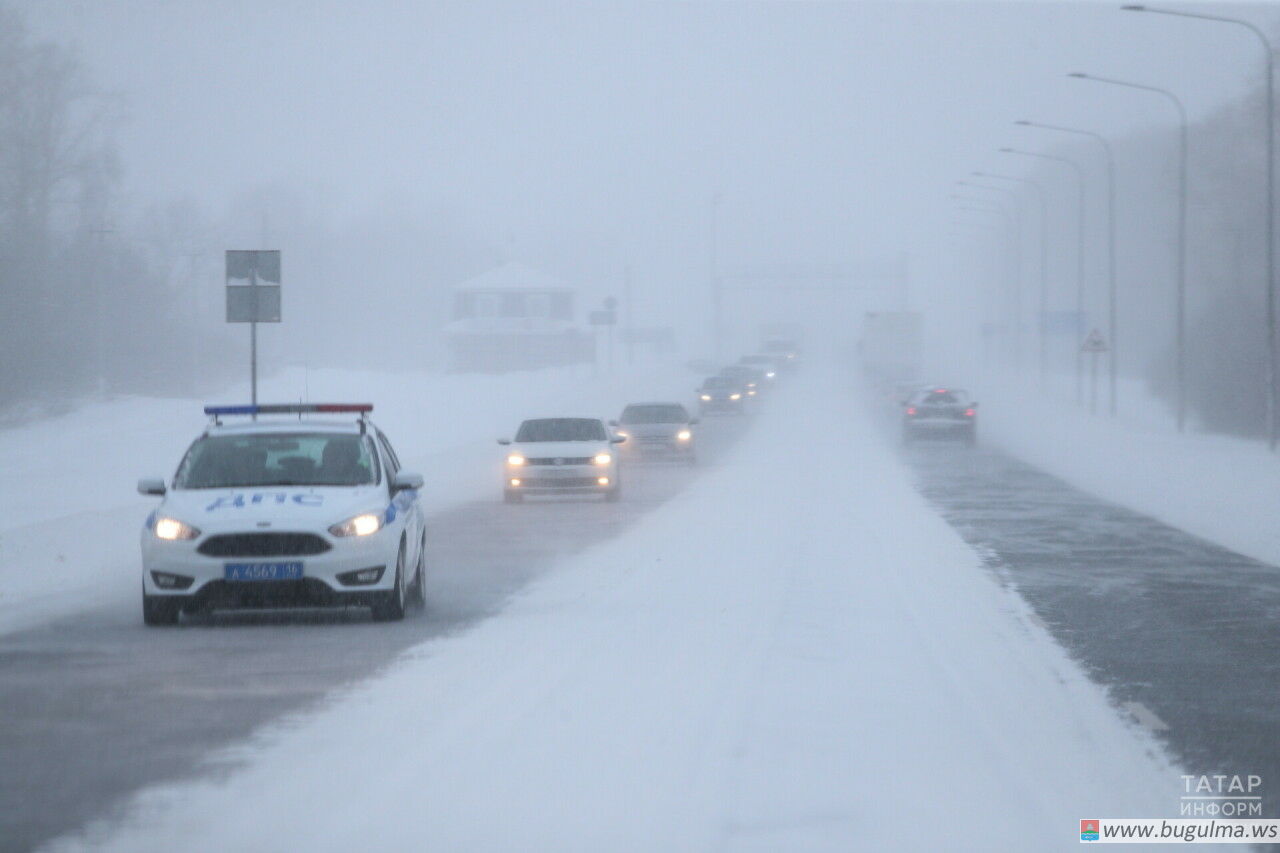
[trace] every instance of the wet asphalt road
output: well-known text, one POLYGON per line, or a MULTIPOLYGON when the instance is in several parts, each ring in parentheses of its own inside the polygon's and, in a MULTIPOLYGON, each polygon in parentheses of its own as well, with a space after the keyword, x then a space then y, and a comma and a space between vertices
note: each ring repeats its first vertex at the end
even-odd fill
MULTIPOLYGON (((965 539, 989 554, 991 567, 1020 591, 1056 638, 1111 695, 1119 707, 1138 701, 1169 727, 1152 726, 1188 774, 1261 774, 1264 816, 1280 818, 1280 571, 1078 490, 1053 477, 994 450, 931 442, 905 450, 921 489, 965 539)), ((1177 802, 1166 816, 1177 816, 1177 802)))
POLYGON ((233 745, 276 717, 317 705, 335 690, 371 675, 408 647, 464 628, 498 612, 513 593, 566 558, 612 536, 682 489, 701 469, 718 464, 751 421, 733 416, 706 419, 700 429, 700 469, 667 464, 629 465, 623 472, 623 501, 612 505, 595 498, 554 498, 504 506, 495 482, 494 500, 459 507, 429 518, 428 607, 397 624, 371 624, 365 611, 238 614, 186 621, 176 629, 144 629, 139 608, 94 611, 0 639, 0 851, 22 851, 121 809, 127 795, 145 785, 226 768, 201 762, 212 751, 233 745))

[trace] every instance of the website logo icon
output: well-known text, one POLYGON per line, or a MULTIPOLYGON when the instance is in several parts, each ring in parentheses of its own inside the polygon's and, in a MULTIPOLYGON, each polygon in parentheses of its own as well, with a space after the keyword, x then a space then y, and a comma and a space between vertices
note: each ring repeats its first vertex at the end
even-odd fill
POLYGON ((1099 819, 1082 819, 1080 822, 1080 839, 1082 842, 1089 841, 1099 841, 1099 819))

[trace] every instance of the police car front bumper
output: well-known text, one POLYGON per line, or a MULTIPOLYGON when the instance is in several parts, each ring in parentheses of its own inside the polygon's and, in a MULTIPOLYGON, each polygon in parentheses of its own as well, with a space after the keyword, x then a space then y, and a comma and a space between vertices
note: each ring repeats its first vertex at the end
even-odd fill
POLYGON ((212 556, 200 552, 201 546, 215 536, 252 536, 255 532, 220 531, 191 540, 167 541, 158 539, 147 529, 141 535, 144 595, 183 598, 192 606, 232 607, 325 606, 365 606, 378 598, 378 594, 394 589, 399 542, 394 531, 385 528, 365 537, 338 537, 306 531, 300 535, 320 539, 328 546, 324 553, 255 555, 232 554, 212 556))

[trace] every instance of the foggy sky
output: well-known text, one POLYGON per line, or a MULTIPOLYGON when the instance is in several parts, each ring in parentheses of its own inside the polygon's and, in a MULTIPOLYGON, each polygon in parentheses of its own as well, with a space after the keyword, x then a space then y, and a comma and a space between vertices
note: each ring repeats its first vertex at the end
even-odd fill
MULTIPOLYGON (((126 95, 128 119, 119 135, 130 198, 140 204, 183 196, 220 211, 246 190, 265 185, 292 187, 321 204, 330 222, 344 223, 387 206, 424 216, 447 208, 510 254, 575 279, 612 276, 629 263, 695 278, 705 259, 709 198, 721 192, 721 259, 727 270, 769 263, 848 263, 912 253, 918 297, 947 300, 943 246, 951 182, 976 168, 992 168, 995 147, 1053 143, 1009 123, 1018 117, 1089 126, 1117 134, 1171 121, 1163 105, 1064 78, 1076 69, 1167 86, 1181 92, 1194 118, 1246 90, 1258 73, 1257 47, 1243 31, 1120 12, 1114 3, 520 3, 302 2, 298 0, 27 0, 15 3, 38 34, 79 45, 98 84, 126 95)), ((1214 8, 1267 23, 1275 8, 1221 5, 1214 8)))

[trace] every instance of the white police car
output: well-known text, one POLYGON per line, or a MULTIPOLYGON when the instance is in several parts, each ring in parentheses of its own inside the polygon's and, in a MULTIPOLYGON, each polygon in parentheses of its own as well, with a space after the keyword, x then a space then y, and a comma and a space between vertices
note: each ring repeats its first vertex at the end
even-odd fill
POLYGON ((418 492, 424 482, 421 475, 403 471, 390 442, 366 417, 373 407, 367 404, 305 404, 205 407, 213 422, 186 452, 170 484, 161 479, 139 480, 138 492, 163 497, 160 505, 148 518, 141 535, 144 622, 149 625, 175 624, 183 610, 299 606, 365 606, 378 621, 403 619, 409 603, 425 603, 425 523, 418 492), (224 424, 223 417, 293 415, 289 418, 224 424), (303 420, 302 415, 356 413, 352 420, 303 420))

